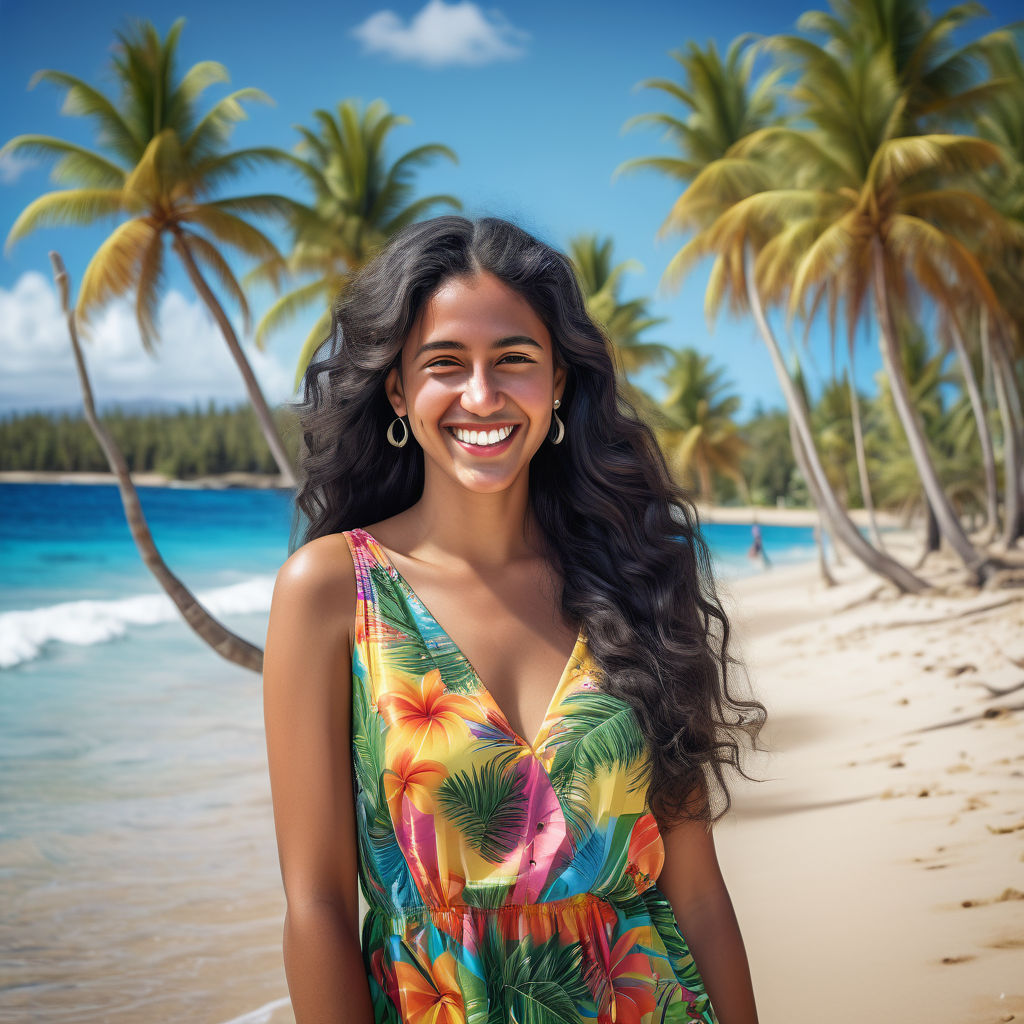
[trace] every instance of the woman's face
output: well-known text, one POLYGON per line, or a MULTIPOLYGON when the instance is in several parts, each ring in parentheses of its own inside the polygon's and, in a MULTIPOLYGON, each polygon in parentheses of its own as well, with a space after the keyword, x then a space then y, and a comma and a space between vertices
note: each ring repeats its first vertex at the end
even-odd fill
POLYGON ((490 273, 482 272, 474 276, 451 279, 442 284, 424 304, 405 342, 401 355, 401 378, 396 367, 386 376, 385 389, 397 416, 408 415, 409 425, 427 460, 470 489, 490 492, 507 488, 529 464, 551 428, 554 400, 563 394, 565 369, 554 365, 552 343, 548 330, 526 300, 490 273), (489 444, 497 430, 501 440, 489 444))

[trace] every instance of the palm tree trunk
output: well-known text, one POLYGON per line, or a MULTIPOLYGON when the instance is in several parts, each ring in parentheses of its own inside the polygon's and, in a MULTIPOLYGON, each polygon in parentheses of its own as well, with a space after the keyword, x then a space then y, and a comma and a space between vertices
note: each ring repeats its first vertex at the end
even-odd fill
POLYGON ((1021 457, 1018 445, 1018 421, 1015 416, 1012 398, 1017 394, 1012 365, 997 337, 995 346, 990 345, 987 309, 981 310, 981 333, 984 344, 989 347, 992 354, 993 374, 998 407, 1003 427, 1004 483, 1004 522, 1001 540, 1005 548, 1011 547, 1021 535, 1021 480, 1024 473, 1020 465, 1021 457))
POLYGON ((147 524, 128 466, 118 446, 97 416, 92 391, 78 337, 73 308, 71 304, 69 279, 61 257, 57 252, 50 251, 50 259, 65 315, 82 393, 85 417, 112 471, 116 476, 128 526, 144 563, 176 606, 191 629, 216 652, 229 661, 259 673, 263 665, 263 651, 232 632, 211 616, 169 568, 160 555, 147 524))
POLYGON ((989 576, 991 567, 986 558, 974 549, 962 527, 955 512, 944 491, 928 449, 923 430, 913 407, 902 366, 889 304, 888 287, 885 278, 885 264, 881 238, 876 235, 872 241, 872 256, 876 313, 879 323, 882 354, 887 363, 893 400, 926 494, 937 519, 940 530, 976 582, 982 581, 989 576))
POLYGON ((296 474, 258 382, 240 345, 236 334, 226 314, 202 275, 191 251, 184 233, 178 226, 171 226, 174 237, 173 244, 196 290, 213 316, 241 373, 245 387, 272 455, 282 477, 284 486, 293 488, 296 483, 296 474))
MULTIPOLYGON (((791 444, 795 459, 807 483, 818 514, 818 526, 814 533, 818 558, 819 571, 826 585, 831 587, 836 585, 836 581, 829 570, 825 556, 823 539, 826 528, 825 521, 825 516, 822 510, 823 500, 808 466, 806 453, 795 428, 793 417, 789 417, 789 429, 791 444)), ((833 538, 833 549, 837 548, 833 538)))
POLYGON ((986 485, 986 512, 988 520, 985 542, 990 541, 998 531, 998 502, 996 466, 992 440, 985 408, 956 314, 951 312, 950 325, 953 342, 962 371, 977 427, 982 454, 986 485))
POLYGON ((851 363, 848 378, 856 456, 863 503, 868 515, 870 534, 875 545, 881 552, 886 550, 877 524, 866 460, 866 454, 863 436, 858 394, 854 380, 852 352, 851 348, 851 363))
POLYGON ((929 589, 929 585, 896 560, 872 547, 860 532, 839 503, 827 479, 815 446, 807 415, 788 372, 776 339, 767 321, 754 277, 749 251, 745 252, 747 297, 758 327, 767 346, 792 418, 806 455, 810 472, 820 492, 827 516, 839 536, 851 551, 869 569, 895 585, 902 592, 918 593, 929 589))
POLYGON ((940 549, 941 537, 936 517, 927 496, 924 496, 925 515, 926 515, 924 546, 920 557, 915 567, 919 568, 925 561, 928 555, 940 549))
POLYGON ((818 510, 818 527, 815 532, 815 536, 818 555, 819 570, 827 586, 836 586, 836 580, 832 575, 828 566, 825 554, 824 540, 825 530, 825 520, 820 508, 818 510))

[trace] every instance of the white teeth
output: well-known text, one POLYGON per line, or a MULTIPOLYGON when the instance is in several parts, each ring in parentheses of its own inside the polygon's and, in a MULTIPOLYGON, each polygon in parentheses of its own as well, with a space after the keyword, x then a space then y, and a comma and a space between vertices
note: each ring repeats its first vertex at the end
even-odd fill
POLYGON ((514 428, 509 426, 489 431, 468 431, 461 428, 448 428, 461 442, 484 446, 495 444, 507 438, 514 428))

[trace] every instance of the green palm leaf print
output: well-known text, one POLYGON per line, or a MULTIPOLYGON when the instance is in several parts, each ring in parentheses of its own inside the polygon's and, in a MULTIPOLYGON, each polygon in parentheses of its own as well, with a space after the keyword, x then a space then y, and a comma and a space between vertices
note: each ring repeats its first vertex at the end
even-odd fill
POLYGON ((527 803, 524 791, 524 777, 493 762, 486 762, 478 773, 476 765, 469 771, 455 772, 443 781, 437 792, 437 800, 443 814, 482 857, 493 862, 503 861, 519 842, 527 819, 527 803))
POLYGON ((504 1020, 514 1020, 522 1024, 577 1024, 579 1016, 575 1003, 589 996, 582 974, 583 957, 579 942, 562 946, 557 934, 535 948, 530 938, 520 940, 506 959, 502 969, 503 997, 506 1013, 504 1020))
POLYGON ((479 682, 471 666, 448 636, 438 629, 438 646, 427 647, 423 639, 425 626, 418 622, 400 583, 394 580, 383 565, 372 565, 370 571, 376 598, 377 614, 385 624, 395 630, 398 636, 388 640, 388 659, 398 670, 415 677, 435 667, 439 670, 444 685, 448 692, 465 695, 475 693, 479 687, 479 682))
POLYGON ((599 768, 627 767, 645 753, 644 739, 631 708, 621 699, 604 693, 584 692, 575 695, 563 705, 563 728, 552 738, 551 745, 555 746, 556 753, 552 767, 552 776, 562 777, 568 772, 577 771, 592 779, 599 768))

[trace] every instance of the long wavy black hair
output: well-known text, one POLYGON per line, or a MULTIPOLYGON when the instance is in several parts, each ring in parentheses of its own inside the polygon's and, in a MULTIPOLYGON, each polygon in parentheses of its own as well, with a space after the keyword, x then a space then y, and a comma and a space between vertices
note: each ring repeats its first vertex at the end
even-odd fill
POLYGON ((549 330, 556 360, 568 370, 560 411, 566 430, 561 444, 543 443, 529 464, 529 498, 550 561, 564 580, 560 605, 570 621, 584 623, 588 647, 602 672, 601 687, 631 705, 652 751, 646 778, 648 805, 662 827, 683 819, 717 822, 732 805, 722 768, 732 766, 749 779, 740 762, 740 733, 755 743, 768 714, 760 701, 739 699, 728 692, 729 669, 741 663, 728 652, 730 625, 716 592, 712 564, 695 509, 686 491, 672 480, 656 438, 618 387, 609 341, 588 314, 572 264, 565 255, 505 220, 487 217, 474 221, 450 214, 414 224, 398 232, 376 258, 351 277, 333 306, 331 331, 305 371, 302 401, 297 407, 303 440, 290 550, 295 550, 300 513, 308 520, 300 543, 381 520, 405 510, 420 498, 424 482, 424 456, 415 440, 397 449, 384 436, 395 414, 384 390, 385 376, 399 363, 402 347, 420 309, 439 286, 450 279, 488 271, 526 299, 549 330))

